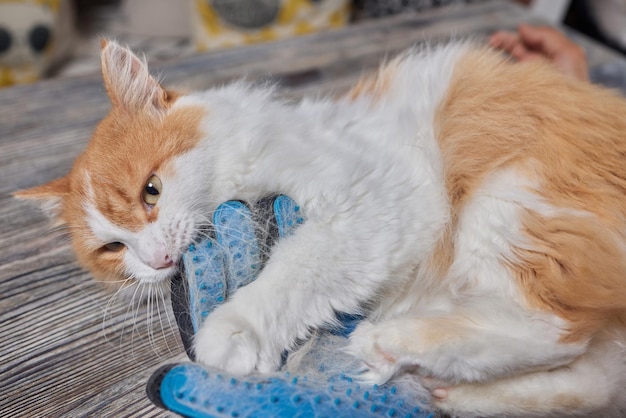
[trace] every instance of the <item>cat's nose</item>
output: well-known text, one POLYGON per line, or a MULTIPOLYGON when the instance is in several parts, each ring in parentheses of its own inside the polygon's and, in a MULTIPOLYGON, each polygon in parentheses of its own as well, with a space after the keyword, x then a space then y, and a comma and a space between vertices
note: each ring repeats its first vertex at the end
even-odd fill
POLYGON ((170 256, 165 252, 158 252, 148 263, 149 266, 155 269, 161 269, 170 267, 174 265, 174 262, 170 256))

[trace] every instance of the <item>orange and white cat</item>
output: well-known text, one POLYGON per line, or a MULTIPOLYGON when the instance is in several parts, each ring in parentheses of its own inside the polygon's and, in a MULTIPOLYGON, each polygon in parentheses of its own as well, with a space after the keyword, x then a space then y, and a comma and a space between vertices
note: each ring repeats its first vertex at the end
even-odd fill
POLYGON ((294 234, 278 243, 260 276, 212 313, 194 341, 198 361, 233 373, 268 372, 278 368, 281 353, 316 328, 333 321, 336 312, 364 312, 367 317, 351 336, 349 350, 369 368, 362 378, 379 384, 399 375, 409 375, 430 390, 435 406, 456 415, 618 416, 626 401, 626 101, 613 92, 566 78, 544 63, 513 64, 491 50, 463 42, 404 53, 341 98, 286 103, 276 97, 271 88, 236 83, 207 91, 185 94, 169 92, 150 76, 145 63, 115 42, 107 42, 102 51, 104 81, 113 106, 109 115, 99 124, 88 147, 65 178, 19 193, 19 197, 42 199, 68 228, 78 260, 99 278, 109 280, 131 279, 157 285, 170 279, 183 252, 220 202, 232 199, 254 201, 273 192, 289 195, 300 204, 308 219, 294 234))

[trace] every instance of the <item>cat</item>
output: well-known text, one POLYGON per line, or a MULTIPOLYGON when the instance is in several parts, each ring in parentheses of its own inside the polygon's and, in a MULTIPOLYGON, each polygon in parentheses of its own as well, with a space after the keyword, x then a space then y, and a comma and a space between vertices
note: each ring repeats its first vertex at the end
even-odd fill
POLYGON ((300 204, 307 219, 294 235, 278 242, 258 280, 244 287, 209 316, 194 342, 198 362, 237 374, 273 372, 279 365, 282 352, 332 320, 337 311, 367 315, 350 337, 349 350, 368 368, 360 378, 378 385, 398 376, 407 376, 429 389, 435 407, 459 416, 618 415, 626 403, 626 369, 624 347, 626 339, 626 101, 613 92, 563 76, 544 62, 514 63, 497 52, 465 40, 410 50, 385 63, 377 74, 364 77, 349 93, 337 98, 305 99, 296 103, 280 99, 272 86, 255 86, 239 82, 201 92, 183 93, 166 90, 151 76, 145 62, 112 40, 103 42, 102 77, 113 106, 66 177, 17 193, 18 197, 39 200, 68 227, 78 261, 103 281, 129 279, 159 285, 175 274, 179 259, 219 203, 233 198, 252 202, 272 193, 287 194, 300 204))

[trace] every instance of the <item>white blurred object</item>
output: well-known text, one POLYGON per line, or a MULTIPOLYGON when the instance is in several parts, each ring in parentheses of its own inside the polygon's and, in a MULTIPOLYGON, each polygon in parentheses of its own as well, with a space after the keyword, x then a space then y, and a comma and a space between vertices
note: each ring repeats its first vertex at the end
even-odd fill
POLYGON ((570 5, 570 0, 533 0, 530 6, 531 13, 552 24, 557 24, 562 23, 566 13, 570 5))
POLYGON ((586 2, 593 19, 601 32, 606 38, 616 44, 623 49, 626 49, 626 0, 595 0, 586 2))
POLYGON ((166 0, 124 0, 122 4, 122 14, 124 21, 124 29, 129 33, 148 36, 179 37, 183 37, 190 38, 192 33, 190 12, 191 8, 190 0, 182 0, 178 1, 166 0))
POLYGON ((44 76, 55 65, 67 57, 71 50, 75 36, 73 24, 73 12, 70 0, 6 0, 0 2, 0 87, 33 82, 44 76))

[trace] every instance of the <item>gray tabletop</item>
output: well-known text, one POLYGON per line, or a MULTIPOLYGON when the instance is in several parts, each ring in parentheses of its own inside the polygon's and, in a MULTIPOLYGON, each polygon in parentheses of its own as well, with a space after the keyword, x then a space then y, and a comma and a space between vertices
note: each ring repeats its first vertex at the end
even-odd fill
MULTIPOLYGON (((0 90, 0 416, 50 417, 55 416, 172 416, 151 405, 144 393, 146 381, 153 370, 162 363, 185 359, 169 308, 164 302, 147 306, 132 306, 95 282, 76 264, 63 231, 50 228, 47 219, 34 206, 11 198, 12 191, 42 183, 66 174, 75 158, 85 146, 95 125, 108 112, 109 104, 99 77, 95 76, 50 81, 0 90)), ((469 35, 480 38, 497 29, 514 27, 521 22, 537 22, 521 9, 504 2, 488 2, 459 8, 441 9, 423 14, 411 14, 363 23, 340 30, 267 44, 190 57, 155 69, 168 86, 191 89, 205 88, 244 76, 251 80, 269 79, 278 83, 285 95, 299 97, 305 94, 339 94, 364 73, 378 66, 380 60, 416 43, 469 35)), ((570 34, 587 48, 593 78, 624 87, 625 64, 621 57, 575 34, 570 34)))

